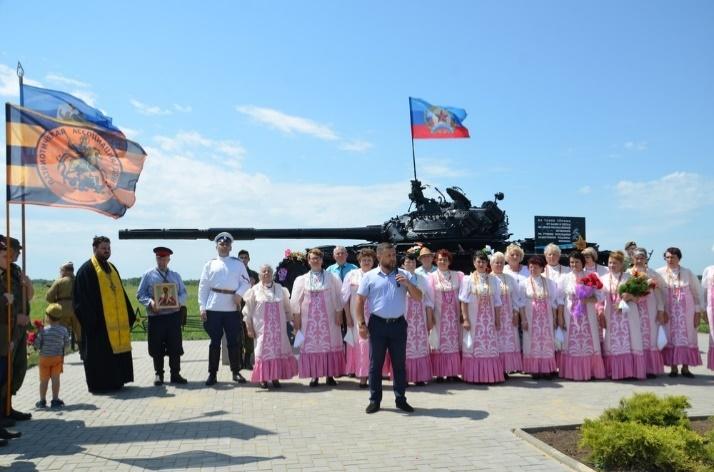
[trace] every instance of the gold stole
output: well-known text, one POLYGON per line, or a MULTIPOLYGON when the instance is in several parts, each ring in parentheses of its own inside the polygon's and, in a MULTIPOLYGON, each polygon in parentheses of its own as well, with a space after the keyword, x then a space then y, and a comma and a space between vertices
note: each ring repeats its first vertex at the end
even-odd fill
POLYGON ((110 269, 109 275, 104 271, 96 258, 92 256, 91 261, 96 272, 98 278, 103 309, 103 314, 111 347, 114 354, 119 354, 131 351, 131 344, 130 329, 128 321, 126 301, 121 281, 117 273, 108 262, 110 269))

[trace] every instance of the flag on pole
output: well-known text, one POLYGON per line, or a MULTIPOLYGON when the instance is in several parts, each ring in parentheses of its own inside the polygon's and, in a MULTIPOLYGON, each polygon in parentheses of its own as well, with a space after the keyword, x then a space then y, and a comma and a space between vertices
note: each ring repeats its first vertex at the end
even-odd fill
POLYGON ((121 134, 121 130, 112 124, 112 118, 106 116, 99 110, 89 105, 82 100, 74 96, 64 92, 41 88, 22 83, 22 88, 23 102, 21 105, 29 109, 36 111, 45 115, 65 121, 71 121, 83 123, 90 123, 121 134))
POLYGON ((433 139, 456 138, 469 138, 469 130, 461 124, 467 116, 465 109, 432 105, 421 99, 410 97, 411 125, 412 135, 412 139, 433 139))
POLYGON ((6 136, 8 173, 7 198, 9 202, 73 208, 84 208, 116 218, 123 216, 127 209, 135 204, 135 189, 147 155, 140 145, 127 139, 124 135, 111 129, 86 123, 60 120, 28 109, 6 103, 6 136))

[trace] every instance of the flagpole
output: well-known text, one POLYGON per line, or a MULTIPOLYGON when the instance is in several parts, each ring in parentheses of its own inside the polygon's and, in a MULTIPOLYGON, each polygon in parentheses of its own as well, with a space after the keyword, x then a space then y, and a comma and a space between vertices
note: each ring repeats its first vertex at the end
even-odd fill
POLYGON ((413 120, 411 106, 411 97, 409 97, 410 117, 410 127, 411 141, 412 149, 413 167, 414 179, 416 182, 417 178, 416 172, 415 155, 414 139, 413 132, 413 120))
MULTIPOLYGON (((10 225, 9 186, 10 178, 9 155, 8 149, 10 145, 9 126, 6 125, 6 200, 5 204, 6 218, 6 259, 5 272, 6 282, 5 293, 12 294, 11 281, 10 250, 10 225)), ((13 304, 6 300, 7 304, 7 310, 6 314, 8 338, 7 354, 6 397, 5 405, 3 405, 6 417, 10 415, 12 409, 11 398, 12 386, 11 382, 12 368, 12 352, 9 345, 12 339, 12 335, 11 312, 13 304)), ((10 123, 10 106, 6 104, 5 111, 6 123, 10 123)))
MULTIPOLYGON (((21 204, 21 245, 23 249, 22 252, 22 275, 26 274, 26 257, 27 253, 26 236, 26 225, 25 210, 26 208, 24 200, 25 193, 24 188, 25 183, 23 178, 23 200, 21 204)), ((23 87, 24 69, 18 60, 17 73, 19 79, 20 95, 20 106, 24 106, 24 94, 23 87)), ((23 310, 27 307, 27 287, 25 287, 23 282, 22 293, 23 310)), ((29 318, 30 314, 29 312, 25 314, 29 318)))

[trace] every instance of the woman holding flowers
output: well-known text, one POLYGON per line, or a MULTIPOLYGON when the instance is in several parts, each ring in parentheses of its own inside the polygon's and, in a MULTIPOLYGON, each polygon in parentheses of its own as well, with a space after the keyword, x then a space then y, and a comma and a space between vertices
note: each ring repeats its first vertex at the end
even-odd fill
MULTIPOLYGON (((547 377, 552 378, 557 369, 555 354, 554 329, 556 322, 556 312, 558 305, 563 303, 558 298, 558 292, 556 284, 542 275, 546 262, 543 256, 532 256, 528 261, 529 277, 521 279, 519 288, 524 297, 524 306, 521 310, 521 316, 523 335, 523 371, 532 374, 533 378, 547 377)), ((557 320, 557 325, 563 328, 563 320, 557 320)))
POLYGON ((680 265, 682 254, 679 248, 669 247, 664 254, 666 265, 656 270, 665 281, 665 309, 668 317, 667 330, 667 345, 662 352, 664 364, 671 367, 670 377, 678 376, 678 365, 682 365, 681 374, 685 377, 694 378, 688 367, 701 365, 702 362, 698 347, 697 330, 702 310, 700 285, 696 276, 689 270, 680 265))
POLYGON ((298 367, 287 334, 287 318, 290 313, 290 297, 288 289, 273 281, 273 270, 270 265, 266 264, 259 269, 259 282, 247 291, 244 296, 245 305, 242 310, 249 337, 255 339, 255 346, 254 350, 255 360, 252 372, 251 382, 259 382, 261 387, 267 390, 269 381, 275 389, 280 387, 279 380, 290 379, 297 375, 298 367))
POLYGON ((607 275, 601 277, 603 284, 602 294, 604 298, 604 304, 601 309, 600 315, 606 328, 604 343, 605 366, 607 375, 614 380, 631 378, 642 379, 646 378, 646 372, 644 355, 642 349, 642 341, 638 308, 636 303, 642 294, 635 286, 637 281, 630 282, 631 276, 624 269, 624 252, 618 250, 610 253, 608 264, 609 271, 607 275))
POLYGON ((664 282, 656 271, 647 267, 648 257, 647 251, 643 248, 635 248, 632 252, 632 257, 633 266, 628 271, 632 277, 643 277, 647 280, 648 291, 646 295, 640 297, 636 304, 639 310, 643 352, 645 357, 646 371, 647 378, 653 378, 657 375, 664 373, 664 366, 661 353, 657 346, 657 337, 659 327, 665 324, 664 299, 662 292, 664 282))
POLYGON ((434 336, 438 341, 431 352, 432 372, 438 382, 443 381, 443 377, 447 377, 451 380, 457 380, 462 371, 460 350, 462 334, 462 330, 459 322, 460 310, 458 295, 463 282, 464 276, 463 272, 449 270, 453 255, 447 249, 440 249, 437 253, 437 270, 429 274, 429 282, 430 290, 434 295, 434 328, 438 336, 434 336))
POLYGON ((565 340, 559 361, 559 374, 561 378, 579 381, 605 378, 605 368, 602 356, 599 335, 599 328, 596 310, 597 294, 603 285, 595 273, 586 274, 584 270, 585 259, 581 252, 575 251, 569 255, 571 271, 561 279, 564 296, 564 317, 566 328, 565 340))
POLYGON ((418 386, 422 386, 432 379, 431 359, 429 351, 428 332, 434 324, 433 313, 433 295, 430 291, 426 277, 416 272, 417 259, 419 254, 418 250, 407 252, 403 265, 406 271, 416 276, 415 283, 422 293, 422 300, 418 301, 407 294, 406 312, 407 328, 406 363, 407 382, 411 382, 418 386))
POLYGON ((707 360, 707 368, 714 371, 714 265, 705 267, 702 278, 702 284, 705 301, 709 327, 709 346, 707 360))
POLYGON ((523 367, 518 328, 520 319, 519 310, 524 305, 518 283, 514 277, 503 272, 506 262, 505 254, 497 252, 492 255, 490 262, 492 270, 492 275, 498 279, 501 298, 500 324, 497 328, 496 336, 499 355, 505 374, 522 371, 523 367))
MULTIPOLYGON (((350 315, 347 330, 352 333, 347 335, 352 337, 353 343, 347 345, 346 354, 346 370, 347 374, 353 374, 360 379, 360 388, 367 388, 367 381, 369 374, 369 339, 364 339, 359 336, 358 324, 356 294, 360 281, 365 274, 374 268, 376 261, 376 253, 371 249, 361 249, 356 256, 360 267, 347 273, 342 284, 342 301, 348 307, 350 315)), ((365 301, 364 314, 365 322, 369 323, 370 308, 365 301)))
POLYGON ((343 304, 341 296, 341 284, 338 277, 322 269, 323 255, 321 249, 313 248, 308 253, 308 263, 311 271, 296 278, 293 287, 291 303, 295 328, 301 331, 305 339, 300 348, 300 354, 298 364, 300 378, 311 378, 310 387, 317 387, 320 377, 325 376, 327 385, 336 386, 335 376, 343 375, 345 368, 345 360, 341 327, 343 304))
POLYGON ((462 365, 464 381, 471 383, 499 383, 505 380, 503 366, 499 356, 497 340, 497 331, 500 327, 500 318, 502 305, 499 279, 488 273, 489 260, 486 251, 477 251, 473 258, 475 270, 465 279, 460 291, 459 298, 461 305, 464 332, 462 344, 462 365))

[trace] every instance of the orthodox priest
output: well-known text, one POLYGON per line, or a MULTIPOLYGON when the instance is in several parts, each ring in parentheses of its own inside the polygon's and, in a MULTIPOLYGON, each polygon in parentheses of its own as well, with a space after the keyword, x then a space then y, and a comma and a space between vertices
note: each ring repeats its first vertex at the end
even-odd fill
POLYGON ((92 393, 101 393, 121 389, 125 383, 133 382, 133 367, 131 353, 131 336, 130 329, 135 319, 135 315, 122 283, 116 267, 108 261, 111 255, 110 239, 102 235, 93 238, 93 257, 81 266, 76 274, 73 295, 73 301, 75 313, 81 326, 82 338, 81 348, 84 356, 84 367, 88 389, 92 393))

